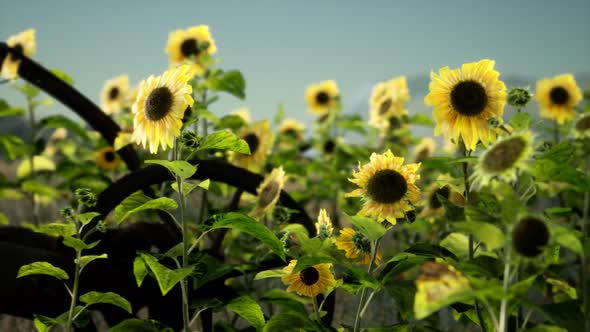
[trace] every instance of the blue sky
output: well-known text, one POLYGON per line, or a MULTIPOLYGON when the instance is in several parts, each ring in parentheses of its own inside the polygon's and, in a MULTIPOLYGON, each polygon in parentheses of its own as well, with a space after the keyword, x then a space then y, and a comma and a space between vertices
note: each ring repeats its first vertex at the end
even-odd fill
MULTIPOLYGON (((130 1, 0 1, 0 40, 32 26, 37 30, 38 51, 35 59, 50 68, 57 67, 74 76, 78 89, 95 101, 105 80, 123 73, 128 74, 133 84, 152 74, 159 74, 169 66, 164 49, 170 31, 200 24, 209 24, 225 69, 241 69, 247 81, 247 98, 244 102, 227 95, 212 110, 223 115, 237 107, 249 106, 255 119, 267 118, 274 114, 278 103, 283 102, 288 115, 308 122, 313 118, 307 111, 303 96, 305 87, 310 83, 326 79, 335 79, 341 89, 345 110, 366 113, 366 100, 373 84, 377 81, 404 74, 410 79, 424 80, 430 71, 446 65, 455 67, 463 63, 489 58, 496 60, 496 67, 504 77, 512 75, 527 78, 532 86, 538 78, 569 72, 587 75, 590 71, 590 0, 574 0, 566 2, 534 0, 516 1, 334 1, 182 1, 178 2, 130 1)), ((4 84, 0 89, 0 96, 19 104, 20 98, 4 84)), ((428 82, 411 92, 415 104, 420 104, 428 82)), ((60 105, 50 107, 49 112, 58 111, 60 105)))

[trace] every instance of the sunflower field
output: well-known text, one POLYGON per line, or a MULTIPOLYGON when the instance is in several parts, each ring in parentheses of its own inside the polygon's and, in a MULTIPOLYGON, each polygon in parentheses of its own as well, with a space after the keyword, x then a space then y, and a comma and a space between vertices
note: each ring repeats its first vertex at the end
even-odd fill
POLYGON ((573 74, 565 73, 528 82, 528 86, 507 86, 495 60, 484 58, 430 71, 428 92, 422 101, 430 114, 416 113, 409 106, 412 93, 403 72, 375 84, 365 105, 369 115, 347 112, 342 102, 345 97, 335 80, 311 82, 299 92, 313 120, 310 126, 287 116, 289 110, 280 107, 265 119, 254 121, 246 108, 222 116, 217 103, 224 99, 246 100, 246 78, 240 70, 226 68, 219 55, 213 27, 199 25, 171 31, 164 49, 170 65, 133 85, 126 74, 105 81, 98 106, 80 92, 67 72, 36 61, 36 30, 28 29, 0 43, 1 90, 18 91, 21 103, 0 99, 1 121, 18 118, 26 122, 26 136, 0 132, 1 163, 0 188, 0 329, 12 330, 18 316, 23 330, 52 331, 387 331, 412 332, 461 331, 590 332, 590 93, 582 89, 573 74), (40 118, 39 110, 54 102, 63 105, 65 112, 40 118))

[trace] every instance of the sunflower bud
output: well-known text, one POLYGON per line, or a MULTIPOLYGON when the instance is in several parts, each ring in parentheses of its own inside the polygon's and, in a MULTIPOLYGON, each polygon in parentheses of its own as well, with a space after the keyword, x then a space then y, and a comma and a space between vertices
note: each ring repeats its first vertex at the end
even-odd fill
POLYGON ((73 217, 74 215, 74 211, 71 207, 67 207, 60 210, 60 214, 66 221, 70 221, 73 217))
POLYGON ((78 188, 80 189, 76 189, 75 194, 79 204, 82 204, 90 208, 95 206, 97 202, 97 200, 96 196, 92 191, 91 189, 87 188, 78 188))
POLYGON ((193 132, 187 131, 189 132, 184 132, 181 137, 181 142, 187 149, 194 150, 198 148, 200 146, 201 142, 201 137, 193 132))
POLYGON ((508 93, 507 100, 508 104, 518 109, 524 108, 528 103, 531 99, 532 95, 528 90, 529 89, 521 88, 512 88, 508 93))
POLYGON ((514 229, 512 234, 514 249, 521 255, 527 257, 534 257, 540 255, 544 246, 546 246, 549 240, 549 231, 544 221, 534 217, 527 217, 522 219, 514 229))
POLYGON ((97 224, 96 226, 96 230, 102 233, 106 233, 107 227, 104 221, 100 220, 97 224))

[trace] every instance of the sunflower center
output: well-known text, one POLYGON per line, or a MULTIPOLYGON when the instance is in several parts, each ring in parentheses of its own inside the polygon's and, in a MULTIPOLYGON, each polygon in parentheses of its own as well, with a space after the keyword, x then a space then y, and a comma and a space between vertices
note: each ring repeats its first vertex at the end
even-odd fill
POLYGON ((110 162, 114 161, 115 159, 115 155, 112 151, 108 151, 104 153, 104 157, 105 161, 110 162))
POLYGON ((448 185, 445 186, 436 190, 430 197, 429 202, 429 206, 433 209, 437 209, 441 207, 442 207, 442 203, 439 198, 438 195, 442 196, 446 199, 448 199, 450 195, 450 189, 448 185))
POLYGON ((284 135, 289 136, 294 138, 298 137, 298 133, 295 129, 291 128, 284 130, 283 133, 284 135))
POLYGON ((198 44, 196 39, 192 38, 184 40, 181 44, 180 49, 182 54, 186 57, 194 56, 198 56, 200 52, 200 49, 198 48, 198 44))
POLYGON ((376 202, 385 204, 394 203, 400 200, 404 196, 407 191, 407 183, 403 175, 394 170, 386 169, 377 172, 369 179, 366 190, 371 199, 376 202))
POLYGON ((23 48, 22 44, 18 43, 17 44, 13 46, 14 51, 10 54, 11 60, 15 61, 17 59, 16 54, 22 54, 24 49, 23 48))
POLYGON ((157 121, 163 118, 170 112, 173 101, 173 97, 172 93, 168 87, 158 87, 151 92, 147 98, 145 104, 145 115, 148 120, 153 121, 157 121))
POLYGON ((393 102, 391 98, 387 98, 386 100, 382 102, 379 109, 379 113, 380 115, 384 115, 389 110, 392 105, 393 102))
POLYGON ((567 90, 560 86, 559 86, 552 88, 550 92, 550 98, 553 103, 557 105, 562 105, 566 104, 569 98, 569 94, 567 90))
POLYGON ((362 233, 358 232, 357 232, 352 236, 352 241, 357 249, 362 252, 365 253, 370 253, 371 251, 371 244, 369 240, 362 233))
POLYGON ((319 272, 316 268, 312 267, 308 267, 300 271, 299 275, 301 282, 308 286, 314 285, 319 280, 320 276, 319 272))
POLYGON ((329 140, 325 142, 323 146, 324 153, 328 154, 332 154, 335 148, 335 143, 333 140, 329 140))
POLYGON ((496 173, 501 172, 513 166, 522 154, 526 146, 526 142, 520 137, 514 137, 499 143, 490 150, 485 153, 482 161, 482 165, 485 171, 496 173))
POLYGON ((326 92, 322 91, 320 91, 320 92, 316 94, 316 103, 320 105, 326 105, 329 101, 329 96, 326 92))
POLYGON ((114 87, 109 91, 109 99, 113 100, 117 98, 118 97, 120 92, 119 89, 120 88, 114 87))
POLYGON ((264 207, 268 206, 277 195, 279 190, 279 185, 276 181, 272 181, 266 185, 261 191, 259 195, 259 200, 258 204, 260 207, 264 207))
POLYGON ((480 83, 473 81, 462 81, 455 85, 450 95, 451 99, 451 103, 454 109, 455 110, 462 115, 467 116, 477 116, 484 110, 488 102, 488 97, 485 89, 480 83))
POLYGON ((389 125, 390 129, 399 129, 401 126, 401 122, 399 118, 395 116, 391 116, 388 120, 389 121, 389 125))
POLYGON ((590 116, 586 116, 578 121, 576 124, 575 128, 579 131, 585 131, 589 129, 590 129, 590 116))
POLYGON ((250 133, 245 136, 242 139, 246 141, 249 146, 251 154, 254 154, 256 151, 259 145, 259 139, 254 133, 250 133))

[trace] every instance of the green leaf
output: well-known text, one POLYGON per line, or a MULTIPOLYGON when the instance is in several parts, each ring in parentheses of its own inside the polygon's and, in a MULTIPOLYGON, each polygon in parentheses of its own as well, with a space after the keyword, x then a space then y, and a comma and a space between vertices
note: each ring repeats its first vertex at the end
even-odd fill
POLYGON ((546 282, 551 285, 553 286, 553 294, 558 293, 556 292, 561 291, 568 295, 570 298, 574 300, 578 298, 577 290, 568 283, 565 281, 553 278, 545 277, 546 282))
POLYGON ((201 181, 198 185, 198 187, 202 188, 206 190, 208 190, 211 182, 210 179, 208 179, 201 181))
POLYGON ((0 146, 4 151, 8 160, 12 161, 19 157, 27 153, 26 145, 22 139, 14 135, 6 134, 4 135, 0 135, 0 146))
POLYGON ((9 220, 8 219, 4 213, 0 213, 0 225, 7 225, 9 224, 9 220))
POLYGON ((296 273, 308 267, 319 264, 328 263, 333 263, 337 261, 336 257, 332 257, 327 255, 321 255, 316 256, 303 256, 298 259, 297 262, 296 266, 294 267, 292 273, 296 273))
POLYGON ((518 112, 511 118, 509 124, 516 130, 514 131, 519 131, 528 129, 530 126, 530 122, 531 118, 530 114, 523 112, 518 112))
POLYGON ((228 213, 215 215, 213 223, 210 228, 210 230, 224 228, 235 229, 252 236, 258 239, 266 245, 276 254, 282 259, 285 260, 285 254, 283 246, 278 238, 267 228, 261 223, 250 217, 239 213, 232 212, 228 213))
POLYGON ((110 332, 174 332, 172 329, 155 320, 147 320, 141 319, 134 318, 130 319, 127 319, 113 327, 108 330, 110 332))
POLYGON ((250 151, 248 143, 233 133, 229 131, 225 130, 220 130, 209 135, 204 138, 200 145, 199 150, 210 149, 214 149, 234 151, 240 153, 249 155, 250 151))
POLYGON ((458 231, 462 231, 472 235, 478 240, 484 243, 488 250, 493 250, 501 248, 505 242, 505 235, 497 226, 484 222, 467 221, 469 222, 458 222, 452 224, 454 229, 458 231))
POLYGON ((217 75, 212 76, 207 79, 206 84, 208 88, 214 91, 221 91, 226 92, 238 98, 243 99, 245 98, 245 81, 241 72, 237 70, 229 70, 231 71, 224 72, 217 75))
POLYGON ((258 303, 248 296, 242 296, 233 300, 228 304, 226 306, 227 309, 234 312, 243 318, 247 321, 258 330, 261 330, 264 326, 266 322, 265 321, 263 313, 258 303))
POLYGON ((34 86, 30 84, 22 84, 24 85, 15 86, 15 88, 23 93, 26 97, 33 98, 37 96, 40 92, 40 89, 39 89, 34 86))
POLYGON ((41 225, 37 230, 38 232, 46 234, 53 236, 60 236, 64 237, 69 236, 76 234, 76 230, 75 225, 71 223, 54 222, 47 224, 41 225))
POLYGON ((431 127, 434 126, 434 122, 432 121, 431 117, 425 114, 416 114, 410 118, 410 123, 425 126, 431 127))
POLYGON ((263 332, 290 331, 300 331, 304 330, 305 326, 311 323, 309 319, 306 315, 296 312, 282 312, 275 315, 268 321, 264 327, 263 332))
POLYGON ((230 115, 223 116, 223 117, 219 119, 219 123, 217 124, 217 128, 220 129, 228 128, 232 130, 233 131, 235 131, 246 125, 246 123, 243 118, 239 116, 234 114, 230 114, 230 115))
POLYGON ((568 332, 568 330, 564 328, 558 326, 554 326, 542 324, 541 324, 529 329, 523 331, 526 332, 568 332))
POLYGON ((284 273, 282 269, 276 269, 272 270, 268 270, 257 273, 254 279, 255 280, 257 280, 269 278, 279 278, 285 275, 285 271, 284 273))
MULTIPOLYGON (((33 157, 33 167, 35 172, 44 171, 55 171, 56 167, 54 162, 49 158, 45 156, 38 155, 33 157)), ((30 159, 27 158, 21 162, 17 169, 17 176, 20 180, 20 178, 28 177, 31 172, 31 168, 30 159)))
POLYGON ((191 266, 184 268, 173 270, 159 263, 157 259, 150 255, 145 253, 141 253, 141 257, 144 261, 147 266, 153 273, 157 281, 163 296, 166 295, 175 285, 183 279, 189 276, 193 271, 194 267, 191 266))
POLYGON ((167 168, 173 175, 178 176, 183 180, 190 178, 197 170, 197 166, 192 165, 188 162, 183 160, 170 161, 164 160, 146 160, 145 163, 150 164, 157 164, 167 168))
POLYGON ((0 117, 13 116, 20 116, 25 114, 25 110, 23 108, 17 107, 9 107, 7 108, 0 108, 0 117))
POLYGON ((290 292, 288 292, 282 289, 275 288, 266 292, 260 299, 263 302, 272 304, 277 305, 283 309, 283 311, 293 312, 297 312, 301 313, 306 314, 305 305, 312 303, 312 298, 302 297, 290 292))
POLYGON ((164 197, 153 199, 146 196, 140 191, 137 191, 121 202, 115 209, 115 219, 120 223, 122 222, 130 216, 136 213, 147 210, 173 210, 178 207, 176 202, 170 198, 164 197))
POLYGON ((39 124, 40 127, 49 128, 64 128, 74 133, 81 138, 86 141, 90 141, 90 137, 88 135, 87 130, 82 127, 81 125, 69 118, 62 115, 54 115, 42 119, 39 124))
POLYGON ((23 192, 36 194, 42 196, 53 198, 58 196, 59 192, 55 188, 51 186, 42 184, 38 182, 31 180, 27 180, 22 183, 21 187, 23 192))
POLYGON ((121 308, 129 313, 132 313, 132 308, 130 303, 124 298, 117 293, 109 292, 104 293, 93 291, 84 294, 80 296, 80 302, 84 303, 89 306, 95 304, 110 304, 121 308))
POLYGON ((91 262, 98 259, 107 259, 108 257, 106 253, 99 255, 89 255, 81 256, 80 259, 80 271, 82 271, 86 265, 87 265, 91 262))
POLYGON ((91 249, 93 248, 100 243, 100 240, 98 240, 89 244, 87 244, 83 241, 80 239, 76 238, 72 236, 65 236, 63 240, 63 244, 66 246, 70 247, 78 251, 81 251, 87 249, 91 249))
POLYGON ((387 231, 385 227, 380 223, 370 218, 359 216, 351 216, 347 215, 347 217, 353 225, 357 227, 359 231, 369 239, 369 240, 374 241, 382 237, 387 231))
POLYGON ((144 260, 141 256, 137 256, 134 260, 133 266, 133 270, 137 285, 139 287, 141 286, 145 278, 148 274, 149 273, 148 268, 144 260))
POLYGON ((343 282, 342 288, 349 293, 354 294, 358 293, 362 288, 369 287, 375 290, 381 289, 381 284, 365 270, 357 267, 351 267, 344 272, 342 276, 343 282))
POLYGON ((581 242, 577 235, 577 232, 566 227, 550 222, 548 222, 547 225, 550 230, 551 238, 557 243, 571 250, 577 254, 582 255, 583 251, 582 243, 581 242))
POLYGON ((55 68, 49 70, 51 72, 60 79, 66 83, 70 85, 74 85, 74 81, 72 77, 63 71, 59 69, 55 68))
POLYGON ((65 280, 69 279, 67 273, 62 269, 54 266, 48 262, 36 262, 21 266, 17 274, 17 278, 18 278, 30 275, 37 275, 39 274, 52 276, 56 278, 61 280, 65 280))
MULTIPOLYGON (((188 196, 193 190, 199 186, 199 185, 186 181, 184 181, 182 185, 183 196, 188 196)), ((178 192, 178 186, 177 182, 173 182, 171 185, 172 189, 177 192, 178 192)))
POLYGON ((79 222, 82 223, 83 226, 87 225, 90 221, 101 214, 97 212, 86 212, 88 213, 84 213, 77 216, 79 222))

